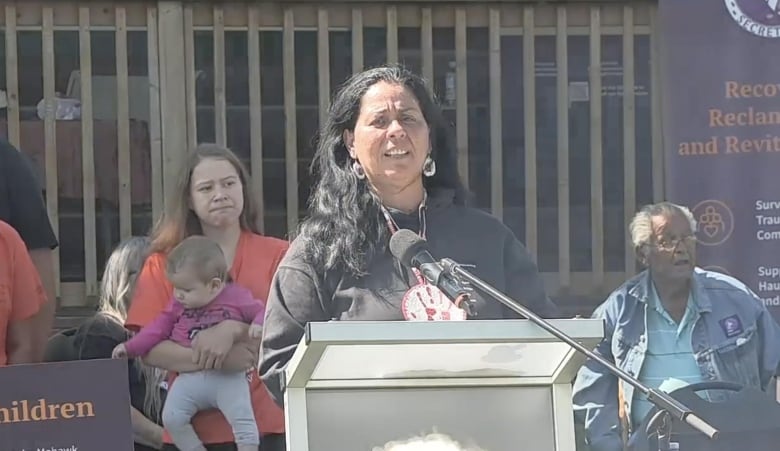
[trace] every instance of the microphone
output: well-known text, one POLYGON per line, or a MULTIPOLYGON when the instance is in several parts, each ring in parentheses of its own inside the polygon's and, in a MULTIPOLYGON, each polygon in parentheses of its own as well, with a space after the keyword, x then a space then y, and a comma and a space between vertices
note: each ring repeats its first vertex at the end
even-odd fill
POLYGON ((463 309, 469 317, 476 316, 474 302, 470 297, 472 290, 465 284, 445 271, 441 264, 436 262, 428 250, 427 241, 409 229, 400 229, 392 235, 389 244, 390 252, 406 267, 418 269, 426 281, 440 289, 444 295, 454 303, 456 307, 463 309))
MULTIPOLYGON (((428 251, 427 241, 410 230, 402 229, 392 235, 389 246, 392 254, 406 266, 419 269, 427 281, 437 287, 458 306, 463 305, 468 307, 471 303, 468 296, 472 284, 483 293, 500 302, 512 310, 518 313, 579 352, 602 365, 618 378, 631 385, 647 396, 648 401, 656 405, 663 414, 687 424, 713 440, 718 438, 720 432, 713 427, 683 404, 661 390, 652 389, 607 359, 589 349, 559 329, 553 324, 537 315, 521 303, 509 297, 465 269, 452 259, 446 258, 437 263, 428 251)), ((660 437, 662 428, 670 428, 659 423, 657 427, 660 437)))

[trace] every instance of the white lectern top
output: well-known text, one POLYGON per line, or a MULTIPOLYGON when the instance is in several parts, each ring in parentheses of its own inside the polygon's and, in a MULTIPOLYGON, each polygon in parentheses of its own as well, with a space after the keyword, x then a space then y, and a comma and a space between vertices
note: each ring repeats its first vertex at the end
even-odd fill
MULTIPOLYGON (((336 322, 310 323, 287 369, 287 388, 322 388, 352 385, 359 381, 360 386, 384 386, 409 383, 413 380, 436 380, 437 385, 450 378, 448 385, 469 379, 480 380, 479 385, 490 384, 489 379, 512 379, 512 384, 527 385, 566 383, 572 380, 585 358, 568 345, 528 320, 471 320, 465 321, 417 322, 406 321, 390 322, 336 322)), ((595 348, 603 336, 603 321, 588 319, 567 319, 550 321, 560 330, 590 349, 595 348)))

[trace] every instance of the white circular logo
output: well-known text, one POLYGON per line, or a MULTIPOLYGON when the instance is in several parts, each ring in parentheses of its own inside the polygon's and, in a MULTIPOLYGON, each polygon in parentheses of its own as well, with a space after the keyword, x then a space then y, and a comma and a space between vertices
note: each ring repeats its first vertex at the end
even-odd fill
POLYGON ((454 303, 447 298, 440 289, 433 285, 425 283, 416 285, 409 289, 402 298, 402 312, 405 319, 411 321, 447 321, 466 320, 467 316, 465 311, 455 306, 454 303))
POLYGON ((766 38, 780 38, 780 0, 725 0, 725 5, 731 16, 740 27, 754 35, 766 38))

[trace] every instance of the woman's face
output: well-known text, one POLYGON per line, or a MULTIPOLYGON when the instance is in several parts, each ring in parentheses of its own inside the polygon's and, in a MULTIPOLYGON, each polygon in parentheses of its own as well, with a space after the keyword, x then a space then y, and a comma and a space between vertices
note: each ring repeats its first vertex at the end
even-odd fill
POLYGON ((363 168, 370 183, 379 191, 388 190, 399 191, 415 183, 421 183, 423 166, 426 158, 430 152, 430 139, 429 128, 421 110, 418 100, 406 86, 381 81, 368 88, 362 99, 359 113, 354 130, 345 132, 344 140, 352 158, 357 160, 363 168))
POLYGON ((213 228, 224 228, 238 224, 244 207, 243 188, 240 177, 236 169, 228 160, 209 158, 203 160, 195 166, 192 172, 190 183, 190 207, 204 226, 209 226, 213 228))

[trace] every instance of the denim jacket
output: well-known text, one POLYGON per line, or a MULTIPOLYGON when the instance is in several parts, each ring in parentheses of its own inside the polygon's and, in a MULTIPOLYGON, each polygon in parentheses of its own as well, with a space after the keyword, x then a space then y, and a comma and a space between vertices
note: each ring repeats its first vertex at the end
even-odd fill
MULTIPOLYGON (((732 382, 764 390, 775 375, 780 361, 780 327, 757 296, 742 283, 729 276, 696 268, 692 278, 692 288, 700 313, 692 332, 692 349, 704 379, 732 382)), ((596 361, 588 360, 579 371, 573 388, 573 401, 576 420, 585 426, 587 441, 592 451, 618 451, 623 449, 623 438, 632 432, 623 430, 619 416, 619 397, 625 411, 626 424, 630 425, 631 407, 635 390, 630 384, 618 384, 618 379, 596 361)), ((647 349, 646 312, 651 281, 647 270, 626 282, 612 293, 606 301, 596 309, 592 317, 605 320, 605 338, 594 351, 617 364, 620 368, 635 377, 639 376, 647 349)))

